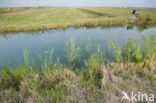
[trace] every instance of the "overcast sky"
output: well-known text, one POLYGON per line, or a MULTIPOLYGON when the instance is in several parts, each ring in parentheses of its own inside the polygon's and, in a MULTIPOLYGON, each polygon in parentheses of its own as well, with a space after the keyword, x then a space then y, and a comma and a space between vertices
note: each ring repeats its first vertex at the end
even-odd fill
POLYGON ((103 7, 107 6, 110 7, 108 6, 115 7, 149 7, 156 8, 156 0, 0 0, 0 7, 14 7, 31 6, 69 6, 67 7, 72 6, 82 6, 99 7, 103 7))

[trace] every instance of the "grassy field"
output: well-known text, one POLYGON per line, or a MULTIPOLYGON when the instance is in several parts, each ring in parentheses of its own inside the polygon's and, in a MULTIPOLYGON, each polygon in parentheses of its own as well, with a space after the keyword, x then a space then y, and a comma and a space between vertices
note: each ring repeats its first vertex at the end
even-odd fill
POLYGON ((128 23, 131 23, 139 25, 146 24, 155 24, 156 22, 156 9, 151 9, 135 8, 31 8, 32 10, 37 9, 38 11, 29 12, 25 12, 25 8, 13 8, 10 12, 8 8, 1 8, 0 11, 0 33, 9 32, 29 31, 43 30, 47 29, 64 28, 70 27, 91 26, 109 26, 120 25, 124 25, 128 23), (142 20, 137 21, 133 20, 134 21, 129 21, 128 22, 127 17, 132 16, 134 15, 131 14, 134 9, 136 9, 140 11, 141 12, 142 20), (146 22, 144 18, 149 17, 153 18, 153 21, 149 22, 146 22))
MULTIPOLYGON (((57 61, 57 63, 53 62, 53 48, 43 59, 43 56, 39 56, 41 63, 42 68, 40 71, 37 66, 32 66, 31 64, 33 60, 30 57, 30 52, 26 50, 24 53, 24 64, 16 66, 16 68, 4 67, 6 68, 0 71, 0 101, 3 103, 130 103, 125 100, 121 101, 122 95, 123 97, 122 91, 127 91, 125 92, 130 93, 131 91, 144 93, 148 94, 149 93, 156 95, 156 45, 156 34, 150 34, 152 35, 142 37, 144 46, 134 40, 130 38, 127 43, 122 50, 120 46, 117 41, 110 41, 109 45, 110 53, 115 62, 109 61, 108 62, 106 57, 102 55, 104 51, 101 51, 100 47, 97 47, 97 52, 91 55, 86 59, 84 59, 84 66, 82 69, 75 67, 75 60, 79 58, 79 48, 75 43, 75 39, 73 38, 66 42, 66 57, 68 61, 68 65, 69 66, 65 67, 57 61)), ((90 47, 86 46, 86 51, 89 51, 90 47)))

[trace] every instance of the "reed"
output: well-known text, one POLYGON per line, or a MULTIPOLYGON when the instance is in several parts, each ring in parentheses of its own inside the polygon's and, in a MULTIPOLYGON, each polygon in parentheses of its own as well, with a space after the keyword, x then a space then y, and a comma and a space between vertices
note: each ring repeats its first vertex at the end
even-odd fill
POLYGON ((121 52, 122 53, 120 45, 116 39, 114 42, 110 41, 109 44, 109 53, 113 53, 111 55, 113 56, 110 58, 114 59, 118 62, 122 62, 123 61, 122 58, 121 52))
POLYGON ((156 51, 155 53, 156 49, 156 36, 152 34, 150 34, 149 37, 147 37, 143 36, 144 44, 143 50, 145 51, 143 51, 144 59, 155 60, 156 58, 156 51))
POLYGON ((81 48, 77 47, 76 48, 75 39, 76 38, 71 38, 70 40, 66 42, 66 57, 68 61, 69 66, 72 68, 73 68, 75 64, 74 63, 75 60, 77 59, 79 54, 77 53, 79 53, 79 49, 81 48))

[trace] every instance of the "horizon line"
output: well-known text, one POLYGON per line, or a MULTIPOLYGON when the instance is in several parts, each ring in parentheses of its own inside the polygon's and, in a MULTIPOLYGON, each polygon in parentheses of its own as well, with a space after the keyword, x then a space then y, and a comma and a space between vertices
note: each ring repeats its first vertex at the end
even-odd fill
POLYGON ((29 7, 101 7, 106 8, 104 7, 109 8, 152 8, 156 9, 156 7, 138 7, 124 6, 7 6, 3 7, 0 7, 1 8, 10 8, 8 7, 16 8, 29 7))

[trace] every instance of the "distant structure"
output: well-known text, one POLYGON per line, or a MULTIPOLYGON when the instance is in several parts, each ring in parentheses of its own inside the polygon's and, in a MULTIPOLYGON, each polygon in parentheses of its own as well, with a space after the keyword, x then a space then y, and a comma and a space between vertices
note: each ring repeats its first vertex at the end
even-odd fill
POLYGON ((146 18, 147 23, 148 21, 152 21, 152 18, 148 17, 150 18, 146 18))
POLYGON ((25 7, 26 10, 30 9, 32 7, 25 7))
POLYGON ((136 10, 134 10, 133 9, 132 14, 137 16, 128 17, 128 20, 137 20, 141 19, 141 16, 138 15, 140 15, 140 11, 136 10))
MULTIPOLYGON (((140 13, 141 12, 137 10, 133 10, 132 13, 132 14, 136 16, 129 17, 126 19, 131 20, 140 20, 141 18, 140 13)), ((147 17, 146 19, 146 23, 147 22, 154 20, 150 17, 147 17)))
POLYGON ((39 7, 37 8, 42 9, 44 7, 39 7))
POLYGON ((132 14, 136 15, 140 15, 140 11, 136 10, 134 10, 133 9, 132 14))
POLYGON ((9 11, 13 10, 11 9, 13 8, 9 8, 9 11))
POLYGON ((133 17, 128 17, 128 20, 137 20, 140 19, 135 16, 131 16, 133 17))

